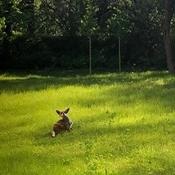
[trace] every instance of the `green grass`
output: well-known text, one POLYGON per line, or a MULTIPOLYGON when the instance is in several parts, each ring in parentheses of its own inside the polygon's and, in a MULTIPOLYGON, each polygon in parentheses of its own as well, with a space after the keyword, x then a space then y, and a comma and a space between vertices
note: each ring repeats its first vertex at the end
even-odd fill
POLYGON ((80 76, 73 74, 67 75, 56 73, 48 74, 0 74, 0 175, 49 175, 53 174, 68 175, 85 175, 83 174, 106 175, 112 174, 121 175, 171 175, 175 174, 175 77, 165 72, 145 72, 145 73, 97 74, 90 76, 84 75, 80 76), (70 106, 70 116, 74 123, 72 132, 60 135, 54 139, 50 137, 49 132, 51 131, 53 123, 57 121, 58 117, 55 111, 57 109, 63 109, 70 106))

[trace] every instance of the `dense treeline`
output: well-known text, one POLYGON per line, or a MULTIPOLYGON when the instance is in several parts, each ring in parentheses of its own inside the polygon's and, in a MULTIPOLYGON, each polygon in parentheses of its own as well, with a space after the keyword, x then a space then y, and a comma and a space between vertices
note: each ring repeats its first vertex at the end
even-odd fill
POLYGON ((121 44, 122 68, 126 70, 142 69, 160 69, 168 67, 171 72, 174 72, 173 57, 173 46, 172 44, 174 24, 174 12, 175 0, 169 0, 102 0, 22 0, 0 0, 0 46, 1 68, 6 69, 14 68, 29 69, 56 68, 87 68, 89 63, 88 58, 88 38, 90 37, 92 41, 92 67, 99 68, 115 69, 118 65, 118 38, 120 38, 121 44))

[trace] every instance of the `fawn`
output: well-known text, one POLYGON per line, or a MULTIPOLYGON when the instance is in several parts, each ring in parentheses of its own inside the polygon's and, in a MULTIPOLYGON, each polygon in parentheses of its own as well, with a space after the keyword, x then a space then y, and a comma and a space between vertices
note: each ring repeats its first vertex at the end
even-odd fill
POLYGON ((62 111, 56 110, 57 114, 63 119, 61 119, 54 124, 53 127, 52 133, 52 137, 54 137, 58 134, 64 131, 70 131, 72 128, 73 123, 69 118, 67 114, 69 112, 69 108, 65 109, 67 110, 62 111))

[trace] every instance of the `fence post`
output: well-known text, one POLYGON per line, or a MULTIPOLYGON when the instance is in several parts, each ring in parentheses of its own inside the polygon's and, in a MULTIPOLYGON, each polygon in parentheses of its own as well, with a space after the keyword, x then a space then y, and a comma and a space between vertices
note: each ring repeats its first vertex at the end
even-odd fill
POLYGON ((121 72, 121 46, 120 35, 118 38, 118 60, 119 66, 118 69, 119 67, 119 72, 121 72))
POLYGON ((92 72, 92 55, 91 42, 92 44, 91 40, 91 36, 89 36, 89 73, 91 76, 92 72))

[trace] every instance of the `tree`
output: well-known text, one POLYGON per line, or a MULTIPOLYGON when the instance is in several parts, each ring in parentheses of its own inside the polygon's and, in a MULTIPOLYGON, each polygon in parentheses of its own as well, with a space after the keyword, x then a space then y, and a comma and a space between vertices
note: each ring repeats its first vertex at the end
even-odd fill
POLYGON ((109 30, 108 32, 113 36, 117 38, 118 38, 118 67, 120 73, 121 71, 121 37, 124 37, 128 32, 129 34, 131 25, 130 23, 128 14, 126 9, 130 8, 131 2, 130 0, 124 0, 120 1, 115 2, 117 3, 112 3, 111 6, 109 6, 112 15, 108 19, 108 26, 109 30))
POLYGON ((87 36, 89 40, 89 74, 93 73, 92 72, 92 44, 91 46, 92 41, 92 37, 96 32, 98 28, 96 16, 97 7, 95 5, 92 0, 88 0, 84 1, 85 3, 85 12, 83 16, 82 15, 80 30, 82 35, 87 36))
POLYGON ((34 0, 22 0, 21 3, 21 10, 23 14, 22 13, 23 19, 23 23, 26 29, 26 34, 30 37, 32 37, 34 35, 35 29, 35 7, 34 0))
POLYGON ((60 27, 59 26, 58 22, 58 18, 55 11, 56 10, 55 3, 55 2, 51 0, 41 0, 39 5, 37 7, 36 15, 34 16, 38 17, 35 19, 37 20, 36 25, 36 32, 37 34, 48 35, 61 35, 60 27))
POLYGON ((3 11, 1 15, 4 20, 4 25, 3 32, 4 34, 2 44, 2 55, 1 66, 3 68, 7 66, 10 61, 12 56, 11 53, 11 46, 10 42, 12 38, 13 25, 15 21, 13 19, 15 15, 16 9, 16 7, 13 1, 12 0, 6 1, 3 0, 2 3, 2 7, 3 11))
POLYGON ((174 65, 173 56, 171 36, 171 23, 173 16, 175 8, 175 1, 173 0, 165 0, 165 11, 164 28, 164 43, 166 54, 167 66, 170 73, 175 73, 175 69, 174 65))
POLYGON ((62 35, 66 36, 70 36, 73 37, 77 35, 78 35, 79 31, 78 32, 81 21, 81 14, 80 9, 82 2, 81 0, 58 0, 60 1, 54 0, 55 9, 55 13, 57 20, 58 18, 58 23, 60 30, 61 28, 62 35))

